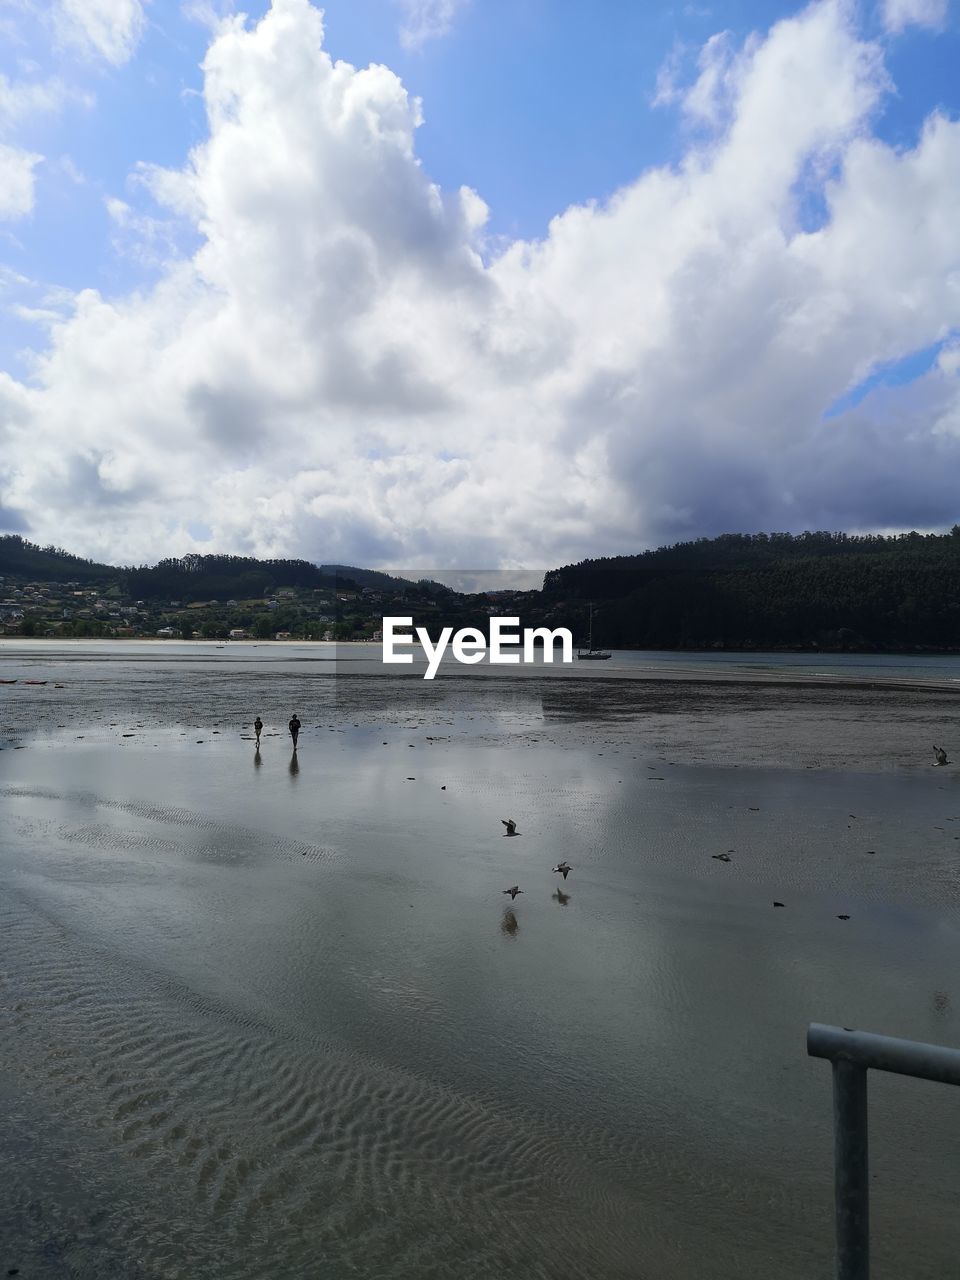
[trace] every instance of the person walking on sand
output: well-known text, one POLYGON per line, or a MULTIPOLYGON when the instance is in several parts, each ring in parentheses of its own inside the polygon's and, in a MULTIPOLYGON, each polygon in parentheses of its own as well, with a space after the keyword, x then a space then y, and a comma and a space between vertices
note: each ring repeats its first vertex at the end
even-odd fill
POLYGON ((263 723, 258 714, 253 724, 255 735, 256 747, 259 751, 261 734, 263 727, 263 723))
POLYGON ((302 725, 295 712, 288 725, 292 740, 294 752, 297 750, 299 732, 302 725))

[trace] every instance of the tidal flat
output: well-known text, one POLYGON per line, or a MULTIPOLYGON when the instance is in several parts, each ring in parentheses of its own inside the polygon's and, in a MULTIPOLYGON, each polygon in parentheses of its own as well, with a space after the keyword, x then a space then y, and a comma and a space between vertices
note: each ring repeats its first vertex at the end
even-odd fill
MULTIPOLYGON (((829 1066, 805 1057, 805 1027, 812 1020, 960 1046, 960 765, 933 768, 934 741, 960 760, 960 685, 948 669, 833 673, 611 663, 612 671, 442 672, 435 681, 372 669, 369 659, 317 660, 317 648, 35 644, 0 648, 0 723, 0 1155, 0 1266, 25 1276, 466 1278, 802 1280, 832 1274, 832 1105, 829 1066), (295 758, 285 725, 294 710, 304 724, 295 758), (250 736, 258 712, 266 726, 259 755, 250 736), (562 858, 574 867, 566 882, 550 870, 562 858)), ((870 1086, 874 1276, 939 1277, 956 1271, 960 1094, 947 1087, 874 1074, 870 1086)))

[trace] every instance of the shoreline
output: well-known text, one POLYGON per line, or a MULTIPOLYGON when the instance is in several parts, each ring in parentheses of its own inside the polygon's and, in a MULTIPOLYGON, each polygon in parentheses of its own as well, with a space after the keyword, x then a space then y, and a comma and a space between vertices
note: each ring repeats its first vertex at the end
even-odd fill
MULTIPOLYGON (((147 659, 178 664, 203 657, 213 663, 232 666, 238 662, 260 661, 269 654, 300 669, 296 672, 271 671, 269 675, 304 674, 304 668, 314 665, 328 667, 310 674, 343 681, 376 678, 403 683, 415 681, 424 691, 461 682, 474 687, 478 682, 508 684, 557 680, 584 686, 661 684, 734 687, 772 686, 783 690, 825 688, 841 691, 917 692, 926 691, 960 695, 960 661, 955 674, 900 674, 894 667, 872 673, 862 669, 817 671, 803 665, 777 665, 787 658, 806 659, 813 656, 801 651, 775 651, 751 654, 752 661, 697 663, 682 660, 696 655, 717 660, 717 655, 707 651, 616 650, 611 666, 537 662, 504 667, 486 662, 464 666, 447 657, 431 681, 423 680, 427 659, 416 655, 410 667, 382 663, 377 642, 172 640, 148 638, 69 638, 62 640, 0 636, 0 657, 20 658, 32 664, 69 664, 82 656, 86 660, 125 660, 121 649, 140 652, 147 659), (650 655, 650 661, 636 660, 642 654, 650 655)), ((917 665, 938 660, 935 654, 917 655, 917 665)), ((852 659, 892 655, 843 655, 852 659)), ((14 684, 0 687, 15 690, 20 687, 20 677, 14 684)))

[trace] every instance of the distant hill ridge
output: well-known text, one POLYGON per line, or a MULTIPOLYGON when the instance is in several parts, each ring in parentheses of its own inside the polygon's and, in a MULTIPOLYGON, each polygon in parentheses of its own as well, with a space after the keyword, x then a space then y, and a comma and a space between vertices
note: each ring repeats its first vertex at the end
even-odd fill
MULTIPOLYGON (((594 642, 605 647, 773 649, 810 648, 875 650, 960 649, 960 524, 944 534, 856 535, 829 532, 732 534, 686 542, 630 556, 590 559, 548 571, 541 592, 526 592, 516 606, 526 622, 571 626, 579 636, 585 629, 588 602, 595 605, 594 642)), ((42 548, 14 535, 0 537, 0 574, 19 574, 38 580, 114 583, 130 596, 150 601, 223 601, 263 597, 285 588, 404 590, 415 584, 378 571, 293 559, 259 560, 247 557, 190 555, 147 566, 121 568, 91 562, 54 547, 42 548)), ((463 621, 469 600, 481 600, 436 587, 429 624, 463 621)), ((478 602, 467 622, 485 626, 488 610, 478 602)))
POLYGON ((261 559, 228 555, 189 555, 161 560, 154 566, 113 566, 85 559, 54 546, 40 547, 15 534, 0 536, 0 575, 13 574, 27 576, 39 581, 68 581, 120 584, 127 594, 145 599, 175 598, 188 602, 203 599, 253 598, 288 587, 331 589, 401 589, 411 583, 377 571, 340 565, 319 566, 302 559, 261 559))

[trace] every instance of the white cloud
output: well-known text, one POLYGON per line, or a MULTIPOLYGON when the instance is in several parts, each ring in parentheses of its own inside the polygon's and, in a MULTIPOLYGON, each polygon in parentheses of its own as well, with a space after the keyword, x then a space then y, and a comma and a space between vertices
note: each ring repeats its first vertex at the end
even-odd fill
POLYGON ((62 82, 55 78, 43 80, 12 81, 0 71, 0 129, 7 130, 38 114, 59 111, 72 95, 62 82))
POLYGON ((406 49, 418 49, 428 41, 448 34, 457 15, 470 0, 395 0, 405 13, 400 32, 401 42, 406 49))
POLYGON ((87 182, 86 177, 69 154, 63 154, 56 161, 56 169, 64 175, 73 186, 84 186, 87 182))
POLYGON ((900 33, 909 26, 914 25, 933 30, 940 30, 945 25, 948 7, 948 0, 882 0, 881 15, 885 29, 892 34, 900 33))
POLYGON ((419 107, 388 68, 335 64, 322 48, 322 16, 305 0, 277 0, 256 27, 232 17, 219 28, 203 64, 209 135, 177 172, 146 168, 113 220, 137 230, 143 187, 192 227, 200 249, 175 255, 152 291, 110 301, 87 289, 53 330, 29 391, 7 379, 7 445, 0 453, 0 507, 20 513, 36 537, 109 559, 143 560, 190 549, 189 523, 202 518, 221 549, 429 568, 544 565, 722 529, 931 526, 953 522, 960 455, 960 395, 949 357, 920 384, 865 399, 856 411, 823 421, 824 410, 875 366, 931 344, 960 327, 960 124, 936 115, 913 148, 895 152, 871 134, 871 119, 890 87, 878 47, 859 37, 846 2, 823 0, 743 46, 709 44, 684 100, 700 127, 679 167, 647 171, 605 203, 571 208, 554 219, 543 241, 514 243, 486 263, 480 253, 486 207, 473 191, 441 192, 417 162, 419 107), (798 187, 814 181, 826 212, 817 230, 797 230, 798 187))
POLYGON ((132 57, 145 29, 146 21, 143 3, 139 0, 57 0, 51 14, 55 31, 61 42, 78 48, 87 55, 102 59, 114 66, 120 66, 132 57))
POLYGON ((18 126, 40 114, 58 112, 70 99, 89 104, 87 96, 70 90, 58 79, 12 81, 0 72, 0 220, 12 220, 22 218, 31 212, 34 206, 36 166, 44 159, 41 155, 4 140, 14 135, 18 126))
POLYGON ((24 217, 32 211, 34 200, 35 166, 43 159, 40 155, 0 142, 0 220, 12 220, 24 217))
POLYGON ((104 202, 113 228, 112 245, 117 255, 131 257, 142 266, 153 269, 164 267, 174 258, 177 248, 176 228, 170 219, 158 218, 139 212, 126 202, 116 197, 108 197, 104 202))
POLYGON ((688 52, 687 47, 681 42, 676 42, 659 69, 650 105, 656 107, 673 105, 680 96, 679 82, 684 59, 688 52))
POLYGON ((195 22, 215 32, 225 19, 234 13, 235 7, 233 0, 183 0, 180 7, 182 15, 189 21, 195 22))

